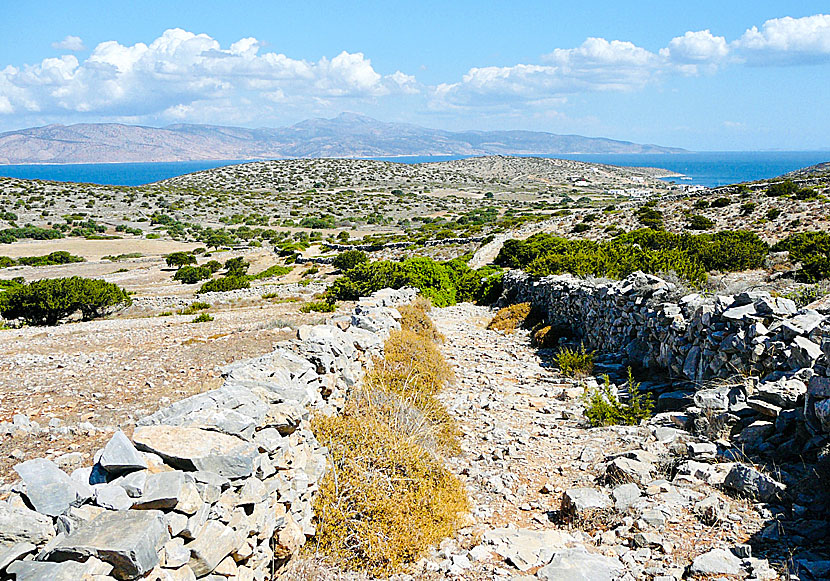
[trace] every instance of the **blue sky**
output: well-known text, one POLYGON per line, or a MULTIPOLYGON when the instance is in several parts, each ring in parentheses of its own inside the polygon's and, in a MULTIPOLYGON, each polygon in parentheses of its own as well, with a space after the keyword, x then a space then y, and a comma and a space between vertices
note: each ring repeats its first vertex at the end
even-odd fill
POLYGON ((410 122, 443 129, 527 129, 607 137, 703 150, 830 149, 830 13, 827 1, 592 2, 393 1, 375 2, 78 1, 4 2, 0 28, 0 131, 53 123, 113 121, 157 126, 183 122, 273 127, 351 110, 387 121, 410 122))

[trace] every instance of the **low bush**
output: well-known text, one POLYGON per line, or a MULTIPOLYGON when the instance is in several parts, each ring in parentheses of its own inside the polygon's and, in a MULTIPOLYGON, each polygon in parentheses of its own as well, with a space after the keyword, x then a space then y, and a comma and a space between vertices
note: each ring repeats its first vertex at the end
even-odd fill
POLYGON ((209 280, 202 285, 196 293, 197 294, 201 294, 209 292, 226 292, 234 290, 250 288, 250 283, 247 277, 241 277, 225 276, 217 279, 209 280))
POLYGON ((503 308, 498 311, 487 327, 488 330, 501 331, 507 333, 513 333, 526 322, 531 312, 531 304, 527 302, 512 305, 503 308))
POLYGON ((638 270, 648 273, 672 272, 695 285, 704 283, 708 271, 718 270, 724 272, 738 271, 762 267, 770 247, 753 233, 745 231, 723 231, 712 234, 676 234, 650 229, 643 229, 623 234, 608 242, 566 239, 543 233, 532 236, 525 240, 507 240, 496 259, 497 264, 510 268, 521 268, 532 274, 540 276, 569 273, 580 276, 590 275, 622 278, 638 270))
POLYGON ((207 313, 203 312, 191 321, 191 323, 196 323, 209 322, 214 320, 214 317, 207 313))
POLYGON ((431 303, 426 299, 422 297, 418 297, 410 304, 397 308, 401 315, 401 327, 410 330, 423 337, 435 342, 439 343, 444 341, 444 336, 437 329, 428 314, 432 307, 431 303))
POLYGON ((292 271, 293 267, 284 266, 280 265, 273 265, 265 270, 249 277, 253 280, 259 280, 286 275, 292 271))
POLYGON ((368 262, 368 256, 365 252, 358 250, 349 250, 339 253, 333 260, 332 265, 339 270, 343 272, 350 270, 359 264, 368 262))
POLYGON ((86 262, 86 259, 72 254, 66 251, 58 251, 42 256, 29 256, 19 257, 16 261, 17 265, 32 266, 44 266, 59 265, 86 262))
POLYGON ((225 274, 227 277, 240 278, 245 276, 250 266, 249 262, 245 261, 243 257, 237 257, 235 258, 229 259, 225 262, 224 267, 226 271, 225 274))
POLYGON ((184 315, 188 315, 193 314, 200 311, 210 309, 212 305, 206 302, 201 301, 197 301, 192 303, 187 307, 180 310, 178 314, 184 315))
POLYGON ((714 221, 704 216, 700 215, 693 215, 689 217, 688 227, 693 230, 707 230, 712 228, 716 225, 714 221))
POLYGON ((791 235, 774 245, 772 251, 788 251, 791 262, 801 262, 801 267, 796 274, 796 279, 809 283, 816 283, 830 278, 830 233, 817 231, 812 231, 791 235))
POLYGON ((305 313, 314 312, 331 312, 335 311, 337 307, 335 303, 326 301, 311 301, 313 302, 305 303, 300 309, 300 311, 305 313))
POLYGON ((83 320, 90 320, 104 315, 109 309, 128 306, 133 302, 127 293, 116 285, 102 280, 73 277, 69 278, 45 279, 10 287, 0 295, 0 313, 6 320, 21 319, 31 325, 55 325, 61 320, 80 311, 83 320))
POLYGON ((63 234, 59 230, 53 229, 47 229, 31 226, 27 226, 22 228, 9 228, 0 230, 0 244, 11 243, 15 242, 20 239, 49 240, 63 238, 63 234))
POLYGON ((437 307, 444 307, 462 301, 483 301, 501 292, 501 279, 496 277, 500 269, 492 267, 485 267, 474 271, 460 259, 442 263, 426 257, 415 257, 398 262, 390 261, 364 262, 358 264, 333 282, 328 291, 328 296, 334 300, 355 300, 384 288, 395 288, 412 287, 416 288, 437 307))
POLYGON ((554 356, 554 361, 559 368, 561 373, 568 377, 585 377, 591 374, 593 370, 594 360, 594 352, 586 350, 583 343, 578 350, 568 347, 562 347, 554 356))
POLYGON ((632 370, 628 367, 628 381, 629 399, 628 403, 621 403, 611 389, 610 381, 607 375, 603 377, 603 385, 597 387, 586 393, 584 397, 585 403, 585 415, 593 427, 616 425, 639 425, 641 421, 650 417, 654 404, 651 394, 641 394, 639 389, 640 383, 634 380, 632 370))

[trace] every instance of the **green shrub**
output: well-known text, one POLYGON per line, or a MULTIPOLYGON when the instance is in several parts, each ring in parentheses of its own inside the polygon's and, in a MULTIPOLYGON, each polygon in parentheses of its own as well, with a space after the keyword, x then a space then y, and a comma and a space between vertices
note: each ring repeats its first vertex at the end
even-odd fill
POLYGON ((830 233, 817 231, 813 231, 791 235, 773 246, 773 251, 788 251, 791 261, 801 263, 801 268, 796 274, 796 278, 804 282, 815 283, 830 278, 830 233))
POLYGON ((554 356, 554 360, 563 375, 570 377, 584 377, 589 375, 593 370, 594 351, 585 351, 584 344, 581 344, 579 350, 568 347, 562 347, 554 356))
POLYGON ((798 190, 797 184, 789 180, 784 180, 784 181, 771 184, 766 191, 766 195, 770 197, 776 197, 795 194, 798 190))
POLYGON ((209 280, 202 285, 196 294, 201 294, 209 292, 226 292, 234 290, 250 288, 250 283, 247 277, 224 276, 217 279, 209 280))
POLYGON ((184 284, 193 284, 211 278, 212 272, 208 267, 203 266, 197 267, 186 265, 178 269, 174 275, 172 280, 180 281, 184 284))
POLYGON ((214 320, 214 317, 207 313, 203 312, 191 321, 191 323, 196 323, 209 322, 214 320))
POLYGON ((767 211, 766 215, 767 219, 771 220, 775 220, 776 219, 782 214, 782 210, 778 208, 772 208, 767 211))
POLYGON ((730 198, 724 197, 719 197, 711 202, 711 208, 722 208, 728 206, 731 202, 730 198))
POLYGON ((349 250, 339 253, 333 260, 332 265, 339 270, 343 272, 350 270, 359 264, 368 262, 368 256, 365 252, 358 250, 349 250))
POLYGON ((59 265, 84 262, 87 259, 73 255, 66 251, 56 251, 44 256, 35 256, 21 257, 17 259, 17 264, 28 266, 42 266, 59 265))
POLYGON ((693 230, 707 230, 712 228, 716 225, 714 221, 704 216, 700 215, 693 215, 689 217, 688 227, 693 230))
POLYGON ((753 213, 758 204, 751 202, 746 202, 741 204, 740 209, 740 214, 743 216, 747 216, 753 213))
POLYGON ((80 311, 84 321, 102 316, 109 308, 129 306, 132 301, 127 293, 116 285, 102 280, 72 277, 69 278, 45 279, 11 287, 0 295, 0 313, 7 319, 22 319, 27 323, 33 325, 55 325, 62 319, 80 311))
POLYGON ((426 257, 415 257, 400 262, 384 261, 359 263, 333 282, 327 293, 332 300, 354 300, 384 288, 395 288, 412 287, 416 288, 437 307, 444 307, 460 301, 468 301, 491 296, 497 289, 500 295, 501 279, 487 281, 501 270, 491 267, 474 270, 461 260, 455 260, 443 263, 438 262, 426 257))
POLYGON ((201 301, 197 301, 192 303, 186 308, 179 311, 179 314, 184 315, 188 315, 193 314, 197 312, 211 308, 212 305, 206 302, 201 301))
POLYGON ((273 277, 277 277, 285 275, 289 273, 293 270, 293 267, 284 266, 280 265, 274 265, 255 275, 248 277, 255 280, 259 280, 273 277))
POLYGON ((565 239, 544 233, 534 235, 525 240, 507 240, 496 259, 497 264, 510 268, 521 268, 534 275, 543 276, 566 273, 582 276, 590 275, 622 278, 638 270, 648 273, 673 272, 694 284, 702 284, 708 271, 717 270, 725 272, 745 270, 762 266, 770 248, 754 233, 743 231, 723 231, 712 234, 676 234, 650 229, 642 229, 620 235, 612 241, 604 242, 565 239))
POLYGON ((63 238, 63 234, 59 230, 53 229, 47 229, 31 226, 27 226, 22 228, 9 228, 0 230, 0 244, 11 243, 15 242, 20 239, 49 240, 63 238))
POLYGON ((306 313, 311 312, 332 312, 336 310, 336 304, 331 302, 325 301, 315 301, 304 304, 300 309, 302 312, 306 313))
POLYGON ((585 415, 593 427, 616 425, 639 425, 641 421, 650 417, 654 404, 651 394, 641 394, 639 389, 640 383, 633 380, 632 368, 628 367, 628 378, 629 402, 623 405, 611 390, 610 381, 607 375, 603 376, 603 385, 596 388, 585 394, 585 415))
POLYGON ((207 262, 202 266, 209 268, 212 274, 217 272, 222 269, 222 264, 216 260, 211 260, 207 262))

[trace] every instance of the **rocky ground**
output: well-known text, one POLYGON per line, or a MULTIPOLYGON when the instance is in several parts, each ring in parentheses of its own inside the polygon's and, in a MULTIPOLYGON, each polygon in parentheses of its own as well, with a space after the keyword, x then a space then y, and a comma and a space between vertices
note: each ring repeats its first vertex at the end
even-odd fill
POLYGON ((432 576, 480 579, 610 579, 615 578, 672 580, 689 573, 775 579, 778 575, 765 559, 755 559, 749 541, 766 527, 768 514, 707 484, 695 461, 704 463, 704 470, 719 471, 714 461, 715 445, 699 442, 689 434, 663 425, 587 429, 582 411, 583 384, 562 377, 545 362, 546 354, 531 349, 526 333, 507 335, 484 329, 492 314, 488 308, 461 305, 433 311, 434 321, 447 338, 443 350, 455 367, 457 382, 441 396, 458 419, 463 433, 462 454, 453 460, 453 468, 468 484, 475 522, 454 541, 446 541, 435 555, 421 564, 432 576))

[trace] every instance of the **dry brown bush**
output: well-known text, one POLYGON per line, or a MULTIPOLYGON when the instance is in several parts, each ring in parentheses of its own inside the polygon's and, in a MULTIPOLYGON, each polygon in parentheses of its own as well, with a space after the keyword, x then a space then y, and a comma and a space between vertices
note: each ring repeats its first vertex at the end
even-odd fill
POLYGON ((487 330, 501 331, 507 333, 513 333, 522 325, 526 322, 531 312, 531 303, 519 303, 500 309, 496 314, 491 322, 487 326, 487 330))

